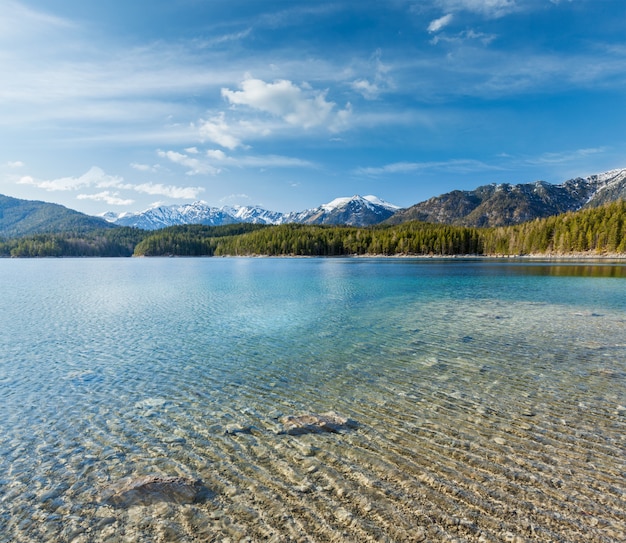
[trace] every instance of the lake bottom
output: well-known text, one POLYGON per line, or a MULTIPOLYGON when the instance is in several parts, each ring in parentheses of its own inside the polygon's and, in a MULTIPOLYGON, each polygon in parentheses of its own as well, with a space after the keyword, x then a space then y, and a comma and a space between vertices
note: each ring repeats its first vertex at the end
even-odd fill
POLYGON ((626 540, 626 342, 626 318, 620 310, 535 300, 405 298, 400 305, 394 296, 356 301, 360 288, 334 297, 350 307, 316 316, 309 310, 250 313, 218 340, 206 323, 160 315, 91 333, 89 342, 74 330, 58 331, 59 319, 42 332, 46 341, 36 358, 15 346, 6 349, 15 364, 3 366, 0 381, 5 397, 0 465, 0 541, 14 542, 329 541, 612 542, 626 540), (177 503, 163 499, 148 504, 112 505, 103 498, 122 481, 149 475, 200 479, 208 491, 197 503, 177 503), (284 433, 281 416, 332 411, 356 422, 336 432, 284 433), (154 327, 171 326, 164 339, 155 339, 154 327), (66 338, 67 344, 49 346, 52 336, 66 338), (129 329, 133 340, 119 339, 129 329))

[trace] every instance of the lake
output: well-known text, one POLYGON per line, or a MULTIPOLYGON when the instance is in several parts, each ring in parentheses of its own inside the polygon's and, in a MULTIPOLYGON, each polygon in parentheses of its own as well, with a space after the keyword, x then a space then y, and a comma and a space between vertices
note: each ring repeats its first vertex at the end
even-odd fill
POLYGON ((309 542, 498 541, 626 541, 626 264, 606 262, 549 262, 502 260, 372 259, 166 258, 158 259, 0 259, 0 542, 298 541, 309 542), (192 504, 161 493, 138 503, 123 490, 144 476, 200 481, 204 490, 192 504), (350 424, 290 431, 287 416, 331 413, 350 419, 350 424), (112 503, 111 495, 131 501, 112 503))

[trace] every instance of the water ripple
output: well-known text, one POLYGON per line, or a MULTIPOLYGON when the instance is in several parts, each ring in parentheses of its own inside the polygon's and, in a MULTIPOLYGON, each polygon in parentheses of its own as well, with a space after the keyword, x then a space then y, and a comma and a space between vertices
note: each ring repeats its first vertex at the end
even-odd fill
POLYGON ((626 442, 626 301, 620 280, 523 275, 520 285, 507 271, 505 283, 490 266, 487 276, 419 263, 327 260, 167 260, 0 262, 6 293, 0 318, 0 387, 0 542, 185 541, 615 541, 626 539, 626 442), (125 478, 148 475, 201 478, 212 493, 201 503, 181 505, 167 502, 115 509, 101 501, 106 489, 125 478), (333 410, 358 421, 358 427, 341 432, 292 436, 281 433, 280 415, 333 410))

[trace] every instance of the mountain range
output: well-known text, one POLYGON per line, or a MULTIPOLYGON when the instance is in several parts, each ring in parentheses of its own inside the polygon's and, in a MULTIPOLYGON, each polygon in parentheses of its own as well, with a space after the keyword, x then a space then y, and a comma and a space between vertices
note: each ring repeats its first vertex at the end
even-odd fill
POLYGON ((481 186, 471 191, 463 191, 457 190, 438 196, 397 212, 387 222, 391 224, 398 224, 411 220, 465 226, 485 227, 494 226, 506 226, 572 211, 599 206, 620 199, 626 199, 626 169, 618 169, 584 178, 578 177, 556 185, 541 181, 525 184, 492 184, 481 186))
POLYGON ((217 208, 200 201, 189 204, 155 207, 142 212, 129 214, 125 213, 117 215, 112 213, 104 214, 103 218, 117 225, 135 227, 147 230, 154 230, 169 226, 188 224, 200 224, 214 226, 237 223, 269 224, 274 225, 290 223, 365 226, 377 224, 391 217, 400 208, 371 195, 363 197, 356 195, 352 197, 339 198, 315 208, 299 212, 284 213, 267 210, 257 206, 226 206, 217 208))
POLYGON ((626 168, 584 177, 578 177, 556 185, 541 181, 525 184, 488 184, 469 191, 455 190, 403 209, 372 196, 339 198, 313 209, 297 212, 284 213, 267 210, 257 206, 235 206, 213 207, 203 202, 152 208, 139 213, 107 213, 100 217, 89 216, 56 204, 18 199, 0 195, 0 236, 15 237, 41 233, 82 232, 99 228, 113 228, 117 226, 130 226, 148 230, 186 224, 201 224, 214 226, 238 223, 273 224, 291 223, 366 226, 377 224, 399 224, 410 220, 456 225, 485 227, 517 224, 535 219, 598 206, 621 199, 626 201, 626 168))

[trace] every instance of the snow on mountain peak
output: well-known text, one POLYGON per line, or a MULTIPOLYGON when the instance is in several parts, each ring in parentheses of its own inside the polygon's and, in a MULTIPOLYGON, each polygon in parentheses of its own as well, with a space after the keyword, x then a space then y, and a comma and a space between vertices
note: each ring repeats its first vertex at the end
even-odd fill
POLYGON ((377 197, 372 195, 368 195, 363 197, 359 195, 355 195, 351 197, 340 197, 320 206, 320 208, 326 211, 332 211, 346 207, 350 203, 360 204, 371 208, 372 206, 377 207, 381 207, 393 211, 400 209, 399 207, 384 201, 377 197))
POLYGON ((257 206, 224 206, 220 208, 209 206, 206 202, 198 201, 188 204, 154 207, 143 212, 119 214, 110 213, 103 215, 108 221, 125 226, 133 226, 146 229, 156 229, 174 225, 191 224, 219 225, 239 222, 263 224, 283 224, 291 222, 317 224, 341 224, 345 222, 349 224, 374 224, 385 219, 399 208, 374 196, 363 197, 356 195, 351 197, 341 197, 315 208, 299 212, 283 213, 267 210, 257 206))
POLYGON ((400 207, 385 201, 373 195, 368 195, 363 197, 366 200, 376 205, 381 206, 393 211, 400 209, 400 207))
POLYGON ((321 205, 320 208, 325 210, 330 211, 341 208, 348 204, 351 201, 361 197, 358 196, 354 196, 352 197, 342 197, 336 198, 330 202, 321 205))
POLYGON ((626 178, 626 169, 615 169, 599 174, 593 175, 588 177, 589 180, 594 180, 600 182, 608 182, 606 181, 615 182, 620 181, 626 178))

